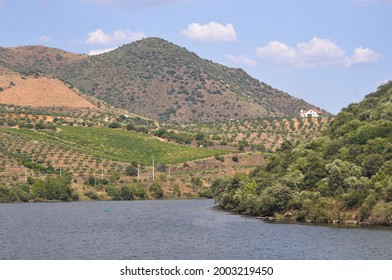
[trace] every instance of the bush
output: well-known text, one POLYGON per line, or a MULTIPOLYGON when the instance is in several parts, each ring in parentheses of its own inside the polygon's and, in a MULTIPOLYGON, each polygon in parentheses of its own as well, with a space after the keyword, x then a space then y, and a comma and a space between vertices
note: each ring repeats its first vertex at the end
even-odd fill
POLYGON ((125 171, 126 175, 134 177, 138 175, 138 169, 132 165, 130 165, 126 167, 125 171))
POLYGON ((0 186, 0 202, 5 203, 15 202, 17 200, 17 196, 15 192, 7 187, 5 186, 0 186))
POLYGON ((150 186, 150 188, 149 189, 152 194, 154 198, 158 199, 162 199, 164 197, 164 193, 162 188, 161 185, 155 182, 150 186))
POLYGON ((260 194, 260 201, 259 210, 260 214, 265 215, 273 215, 277 212, 283 211, 286 207, 292 196, 291 190, 285 185, 278 184, 270 187, 265 188, 260 194))
POLYGON ((225 161, 224 157, 221 155, 215 155, 215 159, 220 161, 223 162, 225 161))
POLYGON ((134 199, 134 193, 132 188, 128 186, 124 186, 122 187, 121 188, 121 199, 124 200, 130 200, 134 199))
POLYGON ((106 189, 106 191, 110 197, 114 200, 122 200, 122 196, 120 187, 118 186, 108 186, 106 189))
POLYGON ((87 191, 83 194, 93 200, 98 200, 99 198, 98 193, 94 190, 89 190, 87 191))
POLYGON ((121 123, 116 121, 114 122, 113 122, 109 124, 109 128, 111 128, 116 129, 121 127, 121 123))
POLYGON ((204 189, 198 192, 199 196, 202 197, 209 198, 213 198, 213 194, 211 188, 207 188, 205 189, 204 189))
POLYGON ((77 200, 78 198, 77 194, 73 192, 71 187, 72 177, 71 175, 67 175, 63 176, 49 176, 44 179, 46 180, 36 179, 34 182, 31 189, 31 193, 33 198, 40 198, 46 200, 55 200, 68 201, 77 200))

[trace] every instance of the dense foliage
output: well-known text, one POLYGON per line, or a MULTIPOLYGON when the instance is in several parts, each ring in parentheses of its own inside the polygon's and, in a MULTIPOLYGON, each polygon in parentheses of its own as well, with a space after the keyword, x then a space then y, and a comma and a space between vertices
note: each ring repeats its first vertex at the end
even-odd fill
POLYGON ((239 175, 223 180, 218 180, 213 183, 212 188, 214 194, 221 207, 253 215, 295 217, 298 221, 326 222, 353 221, 374 224, 392 224, 392 81, 380 87, 375 93, 369 94, 360 104, 352 104, 339 113, 323 136, 307 141, 299 141, 293 144, 289 142, 284 143, 279 151, 268 159, 265 164, 257 169, 250 175, 239 175))
POLYGON ((0 185, 0 202, 5 202, 7 203, 12 202, 43 201, 74 201, 79 199, 78 194, 71 186, 72 175, 66 175, 62 176, 47 176, 44 180, 40 179, 34 179, 30 177, 25 184, 19 184, 15 187, 10 188, 10 187, 0 185))

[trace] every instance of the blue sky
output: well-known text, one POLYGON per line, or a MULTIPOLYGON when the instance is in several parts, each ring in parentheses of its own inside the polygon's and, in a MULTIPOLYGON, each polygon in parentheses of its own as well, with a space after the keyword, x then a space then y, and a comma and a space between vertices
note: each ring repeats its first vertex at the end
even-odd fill
POLYGON ((96 54, 145 37, 160 37, 186 48, 204 58, 232 67, 242 68, 257 79, 333 113, 337 113, 352 102, 358 102, 367 94, 377 89, 378 85, 392 78, 392 0, 274 0, 78 0, 0 0, 0 46, 7 47, 38 44, 58 48, 77 53, 96 54))

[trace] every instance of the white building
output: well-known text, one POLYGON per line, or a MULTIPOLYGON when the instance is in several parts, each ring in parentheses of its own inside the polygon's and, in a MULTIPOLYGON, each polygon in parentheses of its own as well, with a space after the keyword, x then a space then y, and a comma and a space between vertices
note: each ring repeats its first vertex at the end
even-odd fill
POLYGON ((317 117, 323 114, 319 111, 315 109, 311 109, 307 111, 306 111, 302 109, 301 109, 300 113, 301 117, 305 118, 306 117, 310 116, 311 117, 317 117))

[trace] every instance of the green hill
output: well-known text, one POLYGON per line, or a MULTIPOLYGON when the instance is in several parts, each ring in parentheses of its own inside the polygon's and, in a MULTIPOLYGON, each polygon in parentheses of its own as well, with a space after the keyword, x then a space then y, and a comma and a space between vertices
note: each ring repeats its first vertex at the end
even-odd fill
POLYGON ((294 116, 299 114, 300 109, 314 107, 304 101, 293 97, 253 78, 241 69, 230 68, 201 58, 185 49, 159 38, 147 38, 118 48, 110 52, 95 56, 76 55, 59 50, 36 46, 23 47, 8 49, 0 49, 0 64, 21 73, 33 73, 38 72, 56 76, 75 87, 112 105, 151 119, 166 121, 210 121, 261 117, 294 116))
POLYGON ((324 222, 346 222, 372 224, 392 224, 392 81, 380 87, 376 92, 369 94, 360 104, 352 104, 340 112, 324 135, 313 140, 294 143, 287 142, 283 144, 279 152, 269 158, 265 165, 261 166, 249 176, 237 176, 229 179, 214 181, 213 190, 217 199, 222 207, 240 212, 244 212, 254 215, 294 218, 299 221, 324 222))

